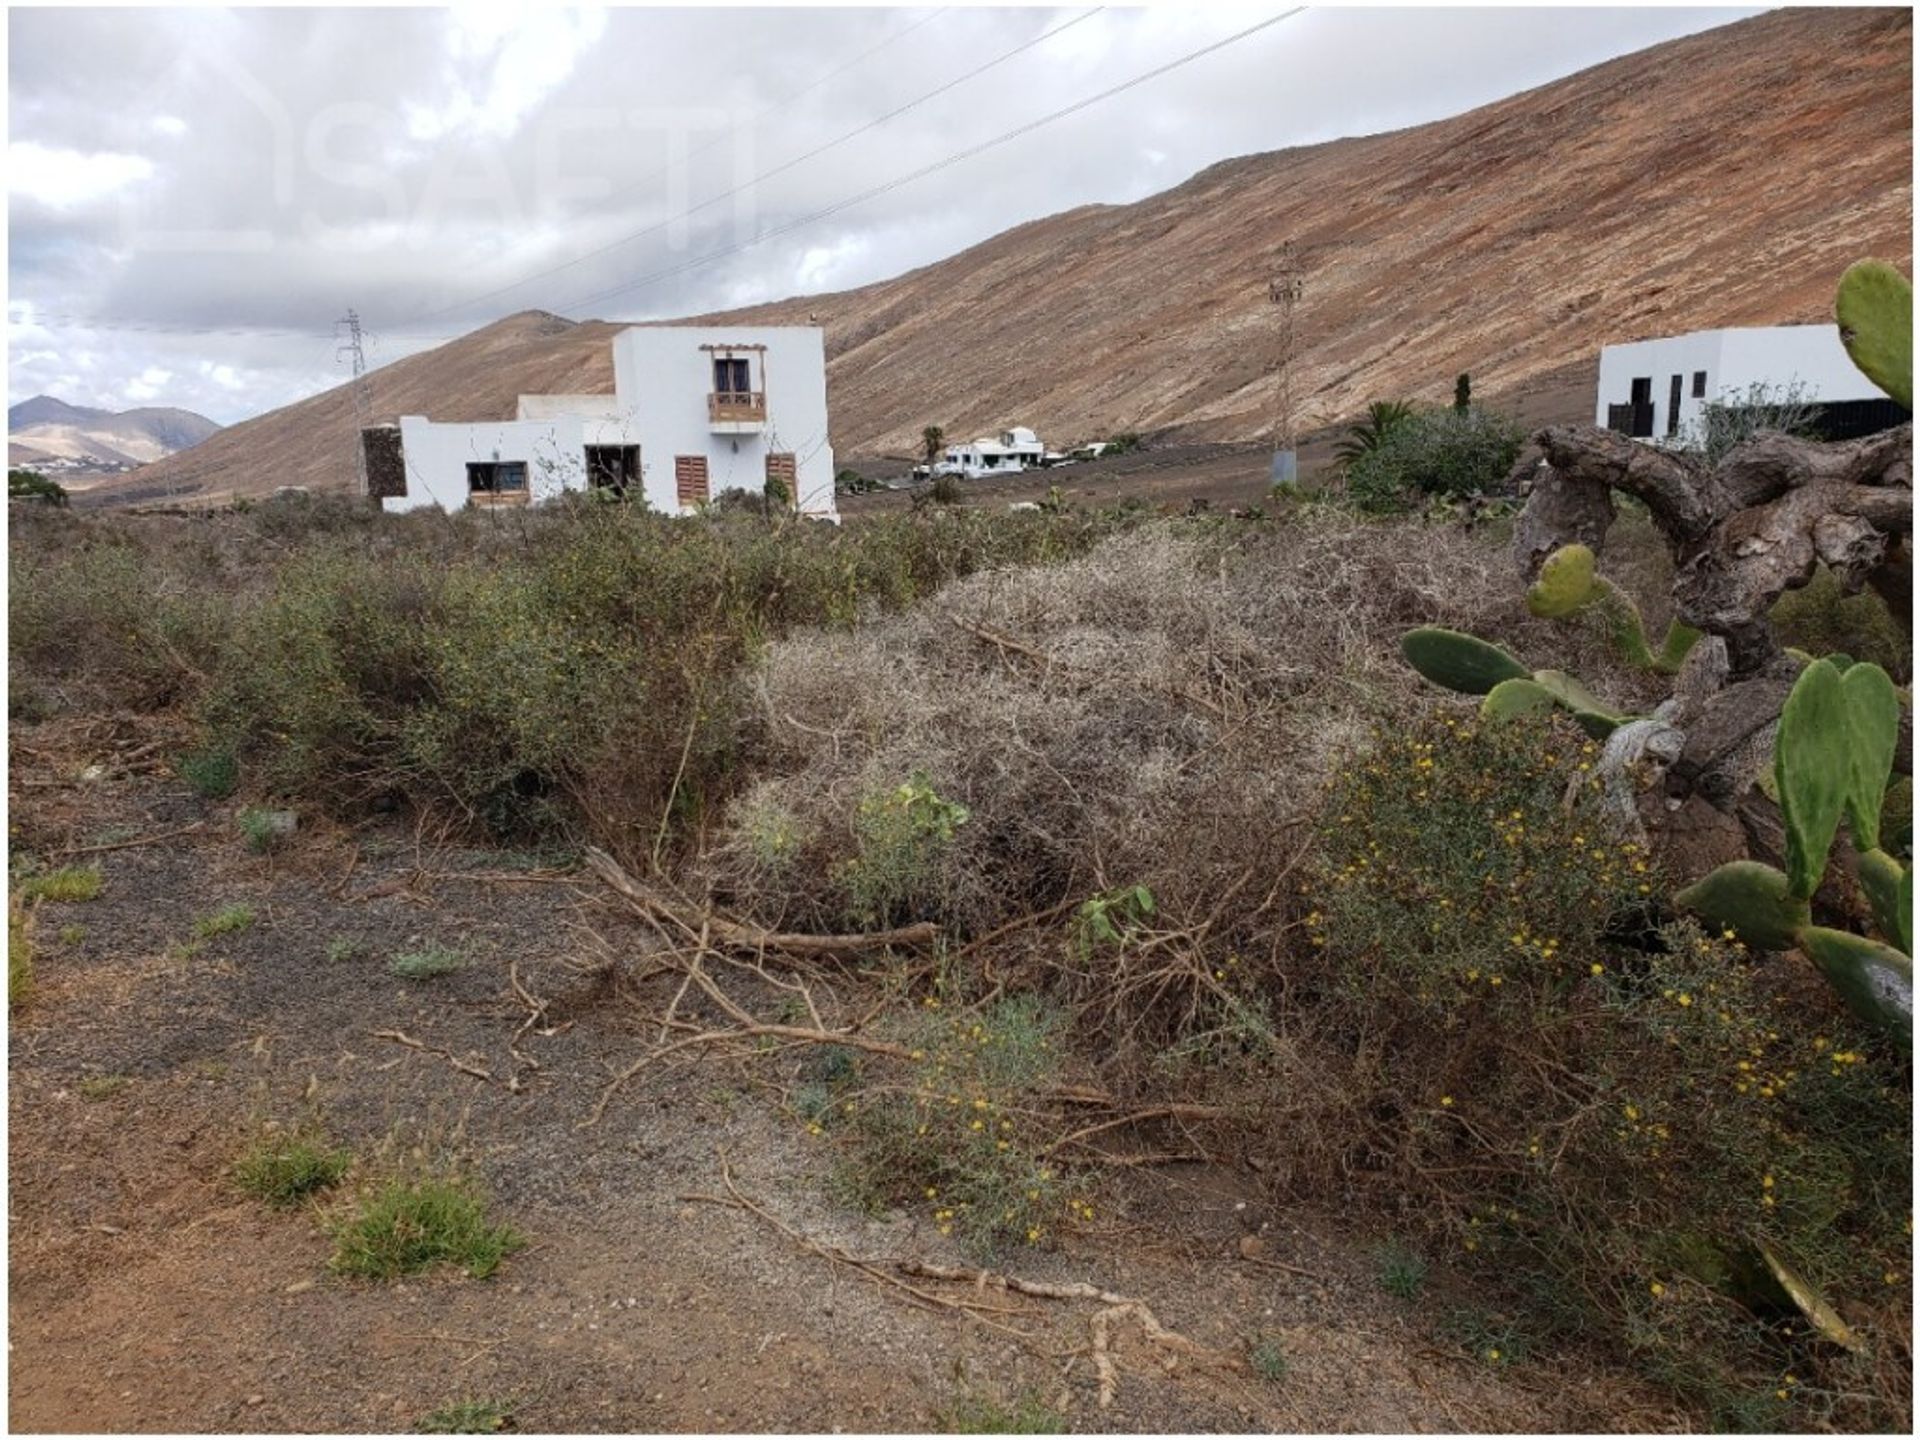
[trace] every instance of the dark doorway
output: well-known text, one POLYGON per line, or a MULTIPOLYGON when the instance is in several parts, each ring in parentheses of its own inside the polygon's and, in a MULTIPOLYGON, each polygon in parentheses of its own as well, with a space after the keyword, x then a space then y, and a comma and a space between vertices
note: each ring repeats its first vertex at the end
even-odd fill
POLYGON ((584 451, 587 483, 590 489, 605 490, 620 498, 626 498, 630 487, 637 487, 641 477, 638 445, 588 445, 584 451))
POLYGON ((1671 437, 1677 436, 1679 429, 1679 416, 1683 390, 1683 375, 1676 374, 1671 377, 1666 425, 1666 436, 1671 437))

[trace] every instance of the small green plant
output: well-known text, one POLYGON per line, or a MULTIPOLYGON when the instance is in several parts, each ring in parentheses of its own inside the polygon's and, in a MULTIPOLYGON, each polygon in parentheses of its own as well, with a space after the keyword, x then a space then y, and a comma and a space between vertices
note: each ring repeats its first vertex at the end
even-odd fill
POLYGON ((925 770, 915 770, 905 783, 870 793, 859 804, 854 823, 859 853, 841 869, 853 916, 863 924, 885 924, 912 909, 932 904, 941 885, 941 865, 958 832, 970 817, 967 807, 939 796, 925 770))
POLYGON ((1423 1289, 1428 1275, 1428 1264, 1422 1257, 1400 1242, 1390 1242, 1379 1247, 1375 1255, 1377 1280, 1388 1294, 1404 1301, 1415 1300, 1423 1289))
POLYGON ((357 938, 343 935, 332 938, 328 943, 324 953, 327 961, 332 964, 340 964, 351 960, 363 953, 364 947, 357 938))
POLYGON ((237 901, 197 918, 193 925, 193 933, 196 940, 204 942, 226 935, 247 930, 255 923, 256 917, 253 907, 237 901))
POLYGON ((464 951, 432 941, 416 949, 398 953, 389 963, 389 972, 398 977, 410 980, 427 980, 448 974, 463 968, 468 962, 464 951))
POLYGON ((253 1139, 235 1160, 231 1174, 236 1185, 246 1193, 276 1207, 291 1208, 337 1184, 351 1164, 350 1151, 332 1145, 318 1134, 268 1131, 253 1139))
POLYGON ((131 1083, 130 1077, 118 1074, 88 1076, 82 1079, 77 1086, 78 1092, 83 1099, 96 1102, 110 1098, 131 1083))
POLYGON ((1285 1350, 1277 1337, 1264 1334, 1255 1338, 1249 1347, 1248 1354, 1249 1363, 1255 1375, 1267 1383, 1278 1384, 1285 1380, 1289 1367, 1285 1350))
POLYGON ((279 847, 290 833, 286 818, 288 813, 256 807, 247 807, 239 813, 236 823, 250 851, 256 854, 265 854, 279 847))
POLYGON ((1057 1012, 1031 994, 1003 997, 975 1012, 948 1012, 930 995, 920 1020, 903 1035, 913 1058, 907 1084, 864 1089, 860 1062, 851 1052, 829 1052, 797 1099, 810 1134, 844 1136, 848 1141, 834 1187, 857 1207, 874 1213, 899 1204, 924 1212, 942 1237, 952 1236, 967 1252, 988 1259, 1012 1247, 1049 1243, 1063 1226, 1093 1219, 1094 1208, 1079 1186, 1047 1152, 1046 1136, 1031 1121, 1038 1093, 1056 1071, 1057 1012))
POLYGON ((948 1434, 1061 1434, 1066 1432, 1066 1417, 1048 1405, 1034 1392, 1026 1391, 1010 1402, 977 1390, 966 1390, 955 1396, 938 1414, 940 1432, 948 1434))
POLYGON ((418 1421, 413 1428, 415 1433, 436 1434, 492 1434, 507 1428, 512 1419, 513 1408, 510 1402, 491 1400, 464 1400, 440 1407, 418 1421))
POLYGON ((506 1256, 525 1245, 524 1239, 508 1225, 489 1222, 487 1200, 475 1182, 461 1175, 414 1177, 393 1176, 364 1189, 331 1227, 335 1248, 329 1264, 336 1272, 372 1279, 392 1279, 444 1263, 455 1265, 476 1279, 492 1275, 506 1256))
POLYGON ((1348 427, 1343 439, 1336 444, 1333 452, 1335 459, 1344 464, 1350 464, 1380 448, 1392 432, 1417 414, 1416 407, 1410 402, 1402 400, 1371 401, 1364 419, 1348 427))
POLYGON ((1121 432, 1109 438, 1104 456, 1123 455, 1138 450, 1142 444, 1141 438, 1137 432, 1121 432))
POLYGON ((57 936, 63 946, 71 947, 79 945, 84 939, 87 932, 85 926, 77 923, 69 923, 61 928, 57 936))
POLYGON ((1156 901, 1150 888, 1142 883, 1108 891, 1084 901, 1076 913, 1074 935, 1076 948, 1082 959, 1088 958, 1102 945, 1124 945, 1129 934, 1152 917, 1156 909, 1156 901))
POLYGON ((34 941, 35 917, 32 909, 22 904, 15 898, 8 905, 8 1001, 10 1009, 22 1007, 31 1000, 34 984, 34 941))
POLYGON ((104 884, 103 872, 96 866, 69 866, 23 877, 15 882, 14 893, 23 903, 43 900, 58 903, 80 903, 92 900, 100 894, 104 884))
POLYGON ((194 791, 204 798, 214 800, 222 799, 232 794, 238 783, 238 763, 232 751, 223 747, 209 746, 182 755, 176 762, 176 770, 194 791))
POLYGON ((1437 1329, 1441 1337, 1454 1343, 1482 1364, 1502 1368, 1521 1363, 1531 1354, 1531 1342, 1525 1330, 1509 1317, 1490 1313, 1476 1308, 1464 1307, 1451 1310, 1441 1319, 1437 1329))

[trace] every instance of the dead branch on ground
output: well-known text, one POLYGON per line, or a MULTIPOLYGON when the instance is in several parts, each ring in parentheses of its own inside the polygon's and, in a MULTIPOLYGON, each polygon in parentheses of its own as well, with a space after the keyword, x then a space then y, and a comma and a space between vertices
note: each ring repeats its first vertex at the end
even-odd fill
POLYGON ((929 945, 938 938, 939 928, 930 921, 884 931, 835 935, 815 935, 772 932, 711 913, 696 916, 639 883, 606 852, 590 846, 585 853, 587 864, 605 884, 651 922, 667 921, 691 937, 704 929, 713 942, 730 949, 764 955, 770 952, 803 957, 821 957, 855 954, 890 948, 915 948, 929 945))
POLYGON ((1166 1349, 1235 1372, 1245 1368, 1237 1358, 1220 1353, 1166 1327, 1144 1300, 1119 1294, 1085 1282, 1040 1282, 980 1269, 939 1265, 920 1261, 900 1261, 896 1268, 913 1277, 973 1285, 978 1292, 993 1290, 1062 1301, 1090 1301, 1100 1306, 1089 1319, 1090 1355, 1099 1381, 1099 1405, 1109 1409, 1118 1390, 1118 1369, 1110 1349, 1114 1325, 1131 1318, 1150 1341, 1166 1349))
POLYGON ((490 1070, 473 1064, 461 1058, 449 1049, 424 1043, 398 1029, 369 1031, 371 1037, 389 1040, 420 1052, 441 1056, 455 1069, 492 1084, 502 1083, 490 1070))

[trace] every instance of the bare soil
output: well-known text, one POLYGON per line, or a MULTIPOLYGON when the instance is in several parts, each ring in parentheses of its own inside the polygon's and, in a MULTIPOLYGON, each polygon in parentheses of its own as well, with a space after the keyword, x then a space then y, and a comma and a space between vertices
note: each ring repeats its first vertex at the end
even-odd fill
POLYGON ((935 1428, 957 1394, 1038 1398, 1079 1431, 1405 1431, 1683 1428, 1686 1420, 1587 1356, 1555 1355, 1498 1370, 1434 1337, 1448 1277, 1411 1306, 1386 1297, 1374 1281, 1373 1236, 1329 1215, 1287 1207, 1243 1160, 1111 1172, 1096 1224, 1006 1263, 1028 1280, 1084 1280, 1145 1300, 1170 1328, 1242 1361, 1255 1334, 1277 1337, 1290 1362, 1284 1381, 1167 1354, 1120 1326, 1116 1402, 1099 1407, 1084 1304, 1007 1298, 1025 1341, 831 1262, 753 1214, 687 1197, 720 1194, 722 1154, 742 1192, 814 1244, 878 1262, 965 1263, 923 1215, 860 1216, 830 1198, 831 1150, 778 1104, 781 1056, 749 1064, 710 1057, 649 1073, 617 1096, 597 1126, 581 1127, 607 1080, 653 1038, 608 980, 608 958, 640 955, 649 940, 585 874, 532 878, 504 852, 427 847, 395 818, 350 830, 307 819, 286 851, 252 855, 234 827, 235 802, 207 803, 159 769, 152 735, 108 724, 15 730, 10 781, 14 848, 44 856, 200 826, 165 842, 96 851, 107 883, 93 902, 40 905, 36 994, 9 1025, 10 1421, 14 1431, 394 1431, 455 1400, 500 1399, 529 1431, 914 1431, 935 1428), (225 1172, 254 1125, 312 1109, 360 1156, 420 1136, 471 1161, 530 1245, 484 1282, 449 1273, 379 1285, 333 1276, 315 1215, 273 1211, 233 1190, 225 1172), (450 976, 412 983, 388 973, 391 956, 427 940, 462 947, 470 963, 450 976), (257 921, 183 955, 195 918, 239 902, 257 921), (491 1082, 373 1033, 395 1029, 490 1073, 491 1082), (509 976, 546 1005, 545 1021, 508 1048, 528 1013, 509 976), (327 958, 339 937, 358 942, 350 958, 327 958))

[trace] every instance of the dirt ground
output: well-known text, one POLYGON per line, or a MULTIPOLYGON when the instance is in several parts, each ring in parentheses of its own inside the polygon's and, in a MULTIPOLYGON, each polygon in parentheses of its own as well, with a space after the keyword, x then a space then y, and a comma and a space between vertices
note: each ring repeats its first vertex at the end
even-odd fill
POLYGON ((457 1400, 503 1400, 524 1431, 928 1431, 959 1395, 1037 1399, 1088 1431, 1498 1431, 1687 1428, 1685 1420, 1587 1357, 1555 1355, 1498 1371, 1435 1337, 1446 1277, 1415 1305, 1392 1300, 1374 1282, 1373 1236, 1275 1201, 1242 1161, 1114 1171, 1102 1183, 1100 1222, 1005 1264, 1026 1280, 1081 1280, 1146 1301, 1163 1322, 1235 1364, 1177 1356, 1117 1326, 1118 1394, 1099 1407, 1085 1304, 1007 1296, 999 1329, 823 1257, 834 1248, 892 1274, 897 1260, 965 1263, 924 1216, 863 1217, 829 1198, 830 1147, 771 1099, 780 1062, 692 1058, 640 1078, 583 1128, 606 1081, 654 1038, 608 983, 608 963, 641 955, 649 939, 585 873, 533 879, 502 852, 425 848, 395 819, 350 831, 311 820, 274 856, 249 853, 234 826, 234 802, 205 802, 164 772, 136 732, 101 723, 80 748, 53 726, 13 730, 12 846, 44 856, 93 845, 106 885, 92 902, 40 905, 35 996, 9 1025, 10 1426, 17 1431, 392 1431, 457 1400), (314 1110, 358 1155, 423 1139, 476 1165, 504 1216, 532 1241, 484 1282, 448 1273, 383 1285, 333 1276, 314 1216, 273 1211, 233 1190, 225 1172, 253 1125, 314 1110), (471 963, 431 982, 406 982, 386 969, 392 954, 427 940, 463 947, 471 963), (252 906, 256 923, 183 954, 195 918, 233 903, 252 906), (1277 1338, 1289 1361, 1283 1381, 1260 1380, 1244 1364, 1251 1336, 1277 1338), (688 1197, 722 1193, 721 1161, 770 1218, 688 1197), (547 1008, 510 1051, 529 1013, 513 982, 547 1008), (445 1055, 374 1036, 395 1029, 445 1055), (160 844, 125 844, 194 826, 160 844))

